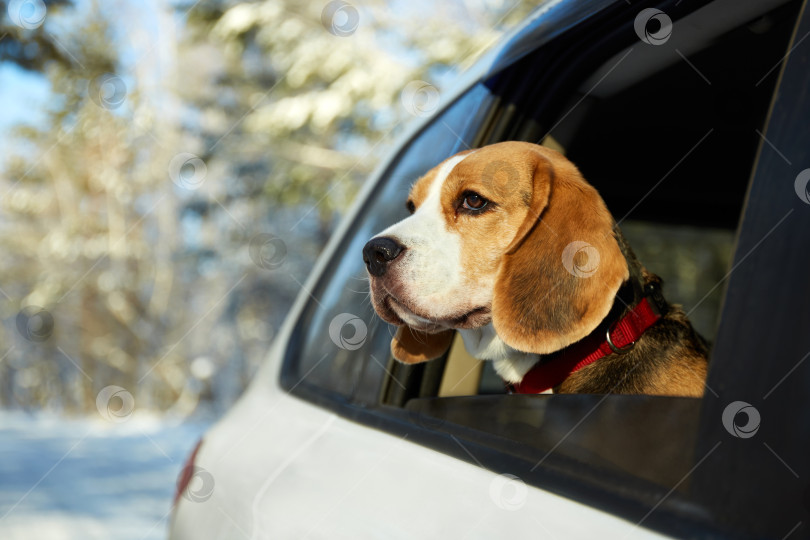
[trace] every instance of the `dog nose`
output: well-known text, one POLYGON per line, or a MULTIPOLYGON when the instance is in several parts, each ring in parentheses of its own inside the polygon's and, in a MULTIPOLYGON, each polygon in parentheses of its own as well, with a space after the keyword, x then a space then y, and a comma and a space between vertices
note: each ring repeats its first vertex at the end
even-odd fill
POLYGON ((379 277, 385 274, 389 264, 396 259, 405 248, 395 240, 389 237, 378 237, 371 240, 363 247, 363 259, 370 273, 375 276, 379 277))

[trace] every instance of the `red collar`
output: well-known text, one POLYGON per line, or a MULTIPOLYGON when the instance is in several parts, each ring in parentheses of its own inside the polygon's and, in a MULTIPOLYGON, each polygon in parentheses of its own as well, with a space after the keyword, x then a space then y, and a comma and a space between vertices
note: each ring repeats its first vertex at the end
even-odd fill
POLYGON ((630 348, 641 335, 661 317, 660 313, 655 309, 645 297, 617 323, 611 326, 605 334, 595 332, 576 343, 557 353, 551 358, 536 364, 523 378, 521 382, 511 386, 512 393, 523 394, 535 394, 542 393, 560 384, 572 374, 599 359, 612 353, 620 353, 630 348))

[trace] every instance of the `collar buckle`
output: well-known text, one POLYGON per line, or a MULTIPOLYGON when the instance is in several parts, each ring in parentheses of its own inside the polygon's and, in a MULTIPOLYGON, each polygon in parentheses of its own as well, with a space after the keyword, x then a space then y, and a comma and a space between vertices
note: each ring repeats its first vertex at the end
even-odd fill
POLYGON ((606 332, 606 341, 608 345, 613 352, 617 354, 624 354, 628 352, 634 348, 636 342, 634 341, 623 347, 619 347, 614 344, 611 337, 611 328, 609 327, 606 332))

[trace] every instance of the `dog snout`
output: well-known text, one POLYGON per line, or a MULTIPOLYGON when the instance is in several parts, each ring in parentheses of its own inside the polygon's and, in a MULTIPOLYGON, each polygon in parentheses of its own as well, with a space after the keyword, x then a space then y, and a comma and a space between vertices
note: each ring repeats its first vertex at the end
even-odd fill
POLYGON ((401 244, 391 237, 377 237, 369 241, 363 248, 363 259, 371 275, 379 277, 385 274, 390 263, 394 261, 405 249, 401 244))

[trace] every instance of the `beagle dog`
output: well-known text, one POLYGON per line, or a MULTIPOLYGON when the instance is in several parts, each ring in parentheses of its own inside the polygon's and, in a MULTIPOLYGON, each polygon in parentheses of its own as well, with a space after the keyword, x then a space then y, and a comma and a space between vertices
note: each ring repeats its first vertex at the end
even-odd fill
POLYGON ((399 326, 390 346, 395 359, 409 364, 438 358, 448 350, 455 332, 459 332, 468 352, 478 359, 494 361, 494 368, 515 393, 618 393, 702 396, 707 369, 707 344, 695 331, 679 306, 669 305, 660 294, 661 279, 647 271, 635 257, 597 191, 586 182, 576 167, 561 154, 548 148, 524 142, 503 142, 451 156, 419 179, 413 186, 406 204, 411 215, 372 238, 363 248, 373 306, 383 321, 399 326))

